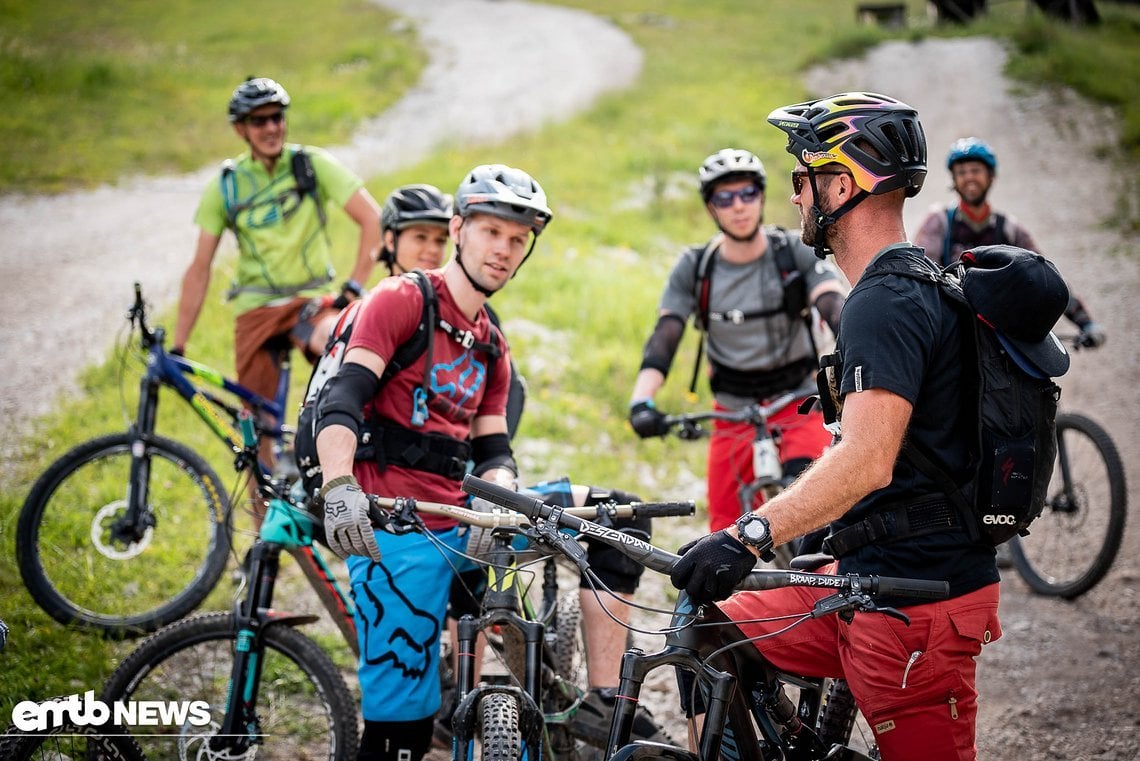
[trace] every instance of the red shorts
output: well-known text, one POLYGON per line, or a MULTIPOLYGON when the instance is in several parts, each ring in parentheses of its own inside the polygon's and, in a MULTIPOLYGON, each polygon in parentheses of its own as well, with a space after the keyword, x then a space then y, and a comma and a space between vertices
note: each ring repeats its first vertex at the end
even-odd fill
MULTIPOLYGON (((831 615, 808 621, 784 633, 754 644, 779 669, 806 676, 843 677, 848 681, 860 709, 874 733, 884 759, 922 759, 926 761, 959 761, 976 758, 975 733, 977 715, 976 658, 983 646, 1002 636, 998 616, 999 584, 993 584, 954 599, 904 608, 911 625, 878 613, 857 613, 850 625, 831 615)), ((729 617, 737 621, 808 612, 816 600, 830 593, 823 589, 787 588, 769 591, 739 593, 719 605, 729 617)), ((749 638, 785 628, 787 619, 758 623, 738 623, 749 638)), ((836 563, 819 570, 824 573, 835 573, 836 563)))
MULTIPOLYGON (((280 354, 282 349, 295 346, 305 352, 306 357, 311 363, 317 359, 308 351, 304 341, 290 333, 298 324, 298 315, 311 299, 298 297, 284 304, 256 308, 239 314, 236 319, 234 344, 235 362, 238 383, 271 401, 276 394, 280 371, 280 354)), ((327 314, 335 314, 336 310, 324 309, 308 321, 314 324, 327 314)))
MULTIPOLYGON (((707 471, 707 494, 710 530, 714 532, 732 524, 742 513, 738 492, 741 486, 753 481, 752 446, 755 429, 750 424, 715 421, 709 444, 707 471)), ((833 436, 824 428, 823 414, 817 410, 802 416, 794 403, 769 419, 769 427, 780 431, 779 457, 782 464, 797 459, 816 460, 830 444, 833 436)), ((754 509, 763 503, 763 495, 757 495, 750 509, 754 509)), ((726 409, 719 405, 714 405, 717 410, 726 409)))

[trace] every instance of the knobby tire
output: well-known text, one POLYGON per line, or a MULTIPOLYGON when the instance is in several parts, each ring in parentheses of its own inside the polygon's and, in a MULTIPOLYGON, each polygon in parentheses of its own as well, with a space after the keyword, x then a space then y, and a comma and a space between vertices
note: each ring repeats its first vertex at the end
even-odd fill
POLYGON ((520 711, 516 698, 512 695, 501 693, 488 693, 480 702, 479 723, 479 735, 481 743, 481 761, 517 761, 521 758, 522 736, 519 724, 520 711))
POLYGON ((205 599, 223 573, 229 552, 229 499, 216 472, 197 454, 179 443, 152 435, 146 447, 150 462, 149 501, 156 522, 149 536, 136 543, 111 538, 111 528, 126 510, 133 436, 126 433, 95 438, 68 451, 37 479, 21 509, 16 530, 17 562, 25 585, 38 605, 59 622, 99 630, 115 636, 139 636, 187 615, 205 599))
POLYGON ((1127 514, 1127 492, 1124 468, 1116 447, 1109 435, 1099 424, 1080 414, 1068 413, 1057 416, 1057 436, 1063 444, 1071 475, 1070 484, 1064 484, 1061 463, 1061 445, 1049 488, 1046 505, 1040 517, 1031 525, 1029 536, 1015 538, 1008 543, 1015 569, 1033 591, 1043 595, 1074 599, 1089 591, 1108 573, 1121 546, 1127 514))
MULTIPOLYGON (((265 648, 256 713, 257 725, 263 741, 255 747, 258 761, 296 761, 300 759, 325 759, 329 761, 355 761, 359 742, 358 724, 359 702, 350 692, 338 668, 318 645, 295 629, 281 624, 263 630, 265 648)), ((236 637, 233 615, 224 613, 201 614, 167 626, 146 639, 124 660, 107 681, 101 699, 107 702, 118 700, 204 700, 210 705, 210 726, 160 727, 153 730, 169 734, 137 738, 149 758, 178 758, 182 752, 192 759, 221 725, 226 708, 236 637)))
POLYGON ((41 731, 23 732, 12 726, 0 738, 0 759, 7 761, 59 761, 63 759, 75 759, 85 761, 146 761, 143 752, 135 740, 118 727, 77 726, 69 722, 61 726, 41 731))

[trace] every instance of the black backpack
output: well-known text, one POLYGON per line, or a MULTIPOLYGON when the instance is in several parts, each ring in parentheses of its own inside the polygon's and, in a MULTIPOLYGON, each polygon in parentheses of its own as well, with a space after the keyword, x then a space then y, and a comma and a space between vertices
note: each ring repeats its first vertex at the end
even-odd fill
MULTIPOLYGON (((961 260, 941 270, 932 265, 917 267, 897 258, 875 264, 880 270, 934 284, 959 313, 962 321, 962 366, 973 370, 963 372, 963 382, 969 385, 964 398, 976 406, 976 436, 971 448, 972 462, 971 481, 957 485, 931 454, 909 440, 903 444, 901 456, 934 481, 968 519, 971 536, 996 546, 1017 535, 1027 535, 1029 526, 1042 513, 1056 454, 1056 418, 1060 389, 1051 379, 1031 376, 1011 358, 991 327, 979 318, 960 285, 969 264, 961 260)), ((1026 308, 1032 308, 1037 298, 1030 292, 1005 294, 1005 298, 1025 300, 1026 308)))
POLYGON ((740 322, 771 317, 777 314, 786 314, 795 319, 801 319, 808 324, 810 337, 810 314, 805 279, 797 266, 788 232, 782 227, 772 226, 764 229, 764 233, 771 232, 772 252, 783 289, 783 301, 781 306, 773 309, 731 313, 710 313, 709 304, 713 264, 724 235, 717 235, 706 244, 697 259, 695 274, 695 289, 697 300, 697 309, 694 315, 694 326, 704 334, 699 345, 689 392, 695 392, 710 321, 730 320, 740 322))
MULTIPOLYGON (((316 364, 308 384, 298 419, 294 447, 298 467, 306 495, 312 495, 321 486, 322 474, 315 443, 318 412, 328 382, 340 369, 351 338, 355 318, 362 302, 357 300, 343 310, 320 358, 316 364)), ((455 338, 456 331, 452 326, 438 317, 438 303, 435 291, 428 277, 422 271, 416 270, 400 276, 412 279, 421 291, 423 306, 420 321, 413 335, 396 349, 391 360, 387 363, 380 379, 380 389, 399 372, 413 364, 426 352, 430 360, 434 333, 437 326, 455 338)), ((413 410, 412 423, 421 425, 427 414, 426 400, 429 396, 429 367, 425 367, 424 378, 416 396, 424 400, 423 406, 417 404, 413 410)), ((475 348, 484 349, 488 356, 488 378, 494 371, 494 364, 501 351, 498 346, 497 332, 493 330, 491 345, 474 344, 475 348)), ((357 459, 373 456, 370 448, 358 440, 357 459)))

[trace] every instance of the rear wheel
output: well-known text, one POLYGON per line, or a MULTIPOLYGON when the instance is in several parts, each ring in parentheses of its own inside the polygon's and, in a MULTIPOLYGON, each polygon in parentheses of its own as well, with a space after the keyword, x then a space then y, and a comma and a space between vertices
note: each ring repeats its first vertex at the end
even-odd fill
MULTIPOLYGON (((218 757, 282 761, 312 760, 355 761, 359 740, 357 721, 358 707, 338 670, 323 650, 297 630, 279 624, 263 630, 264 646, 256 707, 242 721, 259 740, 252 746, 245 735, 231 739, 235 744, 218 757)), ((236 635, 234 620, 231 614, 213 613, 179 621, 152 635, 124 660, 107 681, 101 697, 102 701, 204 701, 209 711, 209 723, 185 721, 180 725, 148 728, 148 735, 137 738, 148 758, 212 758, 207 747, 222 725, 230 694, 236 635)))
POLYGON ((24 583, 37 603, 57 621, 96 629, 119 636, 143 634, 186 615, 202 602, 222 575, 229 553, 229 500, 216 473, 200 456, 179 443, 155 435, 146 441, 147 503, 136 527, 125 524, 131 481, 132 447, 141 442, 127 433, 96 438, 67 452, 36 481, 22 508, 16 530, 16 557, 24 583))
POLYGON ((1043 512, 1033 523, 1028 537, 1015 537, 1008 543, 1014 566, 1031 589, 1040 594, 1073 599, 1092 589, 1108 572, 1119 550, 1123 535, 1127 510, 1127 493, 1124 468, 1116 448, 1108 434, 1099 424, 1080 414, 1062 414, 1057 416, 1057 457, 1043 512))

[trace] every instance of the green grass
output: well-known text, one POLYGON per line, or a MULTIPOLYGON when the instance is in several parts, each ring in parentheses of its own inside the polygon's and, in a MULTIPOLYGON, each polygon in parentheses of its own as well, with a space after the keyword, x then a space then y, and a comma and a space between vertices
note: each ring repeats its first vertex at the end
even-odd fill
POLYGON ((0 125, 0 191, 55 191, 75 186, 112 182, 125 174, 187 172, 236 152, 233 133, 225 126, 226 105, 232 88, 248 74, 278 78, 302 106, 291 113, 291 128, 316 143, 344 140, 358 121, 389 106, 416 77, 425 59, 410 30, 394 30, 391 15, 365 0, 339 0, 334 3, 256 0, 241 3, 131 0, 73 3, 60 0, 0 0, 0 100, 7 104, 0 125))
MULTIPOLYGON (((517 279, 495 301, 531 390, 517 450, 528 478, 571 474, 575 480, 635 490, 648 498, 690 498, 702 493, 704 446, 672 441, 639 442, 625 424, 626 403, 664 278, 681 246, 707 238, 711 227, 696 198, 695 167, 707 153, 733 143, 759 152, 776 178, 791 167, 778 132, 764 123, 771 108, 805 98, 798 72, 809 63, 861 51, 888 35, 855 25, 852 3, 818 0, 757 3, 752 0, 662 1, 580 0, 561 3, 603 14, 631 35, 645 53, 645 69, 633 89, 603 98, 589 113, 498 146, 443 149, 419 165, 367 180, 378 199, 400 182, 427 181, 451 190, 465 170, 478 163, 499 161, 526 168, 545 186, 556 217, 517 279)), ((0 0, 4 23, 3 66, 68 66, 68 81, 107 76, 118 83, 87 103, 76 85, 33 96, 42 112, 64 120, 89 108, 104 109, 93 130, 136 130, 135 137, 94 150, 101 138, 59 139, 34 148, 40 164, 76 162, 52 175, 8 175, 7 188, 46 189, 65 176, 96 183, 127 169, 159 172, 194 167, 237 152, 239 146, 224 124, 218 124, 235 72, 277 72, 303 102, 290 123, 294 139, 317 143, 338 139, 361 113, 344 114, 347 108, 381 109, 412 76, 423 54, 414 54, 407 69, 390 66, 393 46, 407 50, 410 39, 388 33, 390 18, 362 4, 337 6, 354 15, 348 32, 329 34, 322 23, 278 23, 272 35, 253 30, 250 20, 291 14, 259 12, 249 3, 198 15, 166 9, 173 21, 146 19, 143 4, 114 3, 121 13, 96 12, 101 46, 94 47, 76 31, 76 20, 47 25, 48 10, 0 0), (198 91, 192 104, 157 109, 146 93, 183 91, 198 91), (337 67, 360 49, 371 49, 387 63, 337 67), (193 75, 146 58, 155 46, 170 60, 190 60, 193 75), (340 78, 361 76, 373 95, 341 103, 338 96, 362 82, 340 78), (211 140, 185 152, 183 165, 161 157, 191 140, 211 140), (206 19, 208 28, 178 44, 176 35, 206 19), (291 53, 262 41, 293 35, 291 53), (83 105, 68 112, 69 98, 83 105)), ((0 719, 17 699, 97 689, 124 646, 60 628, 36 608, 23 588, 13 560, 13 531, 17 512, 33 479, 67 448, 94 435, 123 430, 132 413, 138 363, 112 361, 85 374, 82 394, 62 401, 9 471, 0 500, 0 613, 13 627, 12 644, 2 656, 6 678, 0 689, 0 719)), ((190 349, 195 357, 229 372, 232 316, 219 295, 230 275, 223 260, 190 349)), ((184 406, 167 394, 160 410, 160 430, 208 457, 225 483, 233 482, 229 456, 184 406)), ((1131 47, 1106 42, 1117 30, 1062 31, 1037 54, 1049 60, 1069 55, 1075 39, 1103 37, 1114 58, 1095 63, 1095 70, 1110 81, 1136 50, 1134 24, 1131 47)), ((685 398, 696 342, 689 332, 659 404, 666 409, 696 406, 685 398)), ((1021 18, 993 18, 961 33, 1030 34, 1021 18)), ((766 207, 769 221, 793 225, 793 209, 775 192, 766 207)), ((27 143, 0 132, 7 166, 27 143)), ((225 581, 206 607, 225 610, 231 602, 225 581)), ((342 215, 333 215, 334 236, 349 242, 352 230, 342 215)), ((1135 21, 1135 12, 1102 4, 1102 9, 1135 21)), ((16 92, 8 73, 0 77, 4 96, 16 92)), ((943 34, 920 24, 903 35, 943 34)), ((273 4, 304 17, 308 6, 273 4)), ((124 310, 130 301, 130 283, 122 283, 124 310)), ((1024 76, 1054 76, 1041 67, 1024 76)), ((698 517, 689 524, 693 533, 705 522, 698 517)), ((299 366, 295 386, 308 377, 299 366)), ((57 16, 79 15, 60 6, 57 16)))

